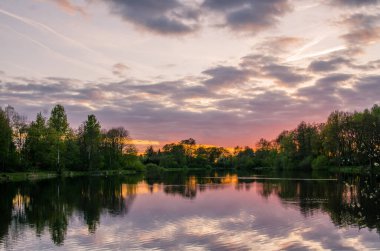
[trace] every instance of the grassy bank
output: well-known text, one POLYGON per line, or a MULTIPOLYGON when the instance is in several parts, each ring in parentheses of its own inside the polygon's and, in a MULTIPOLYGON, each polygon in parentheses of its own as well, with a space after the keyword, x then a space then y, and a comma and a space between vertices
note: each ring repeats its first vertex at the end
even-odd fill
MULTIPOLYGON (((54 178, 58 177, 58 173, 51 171, 36 171, 34 172, 25 172, 3 173, 0 174, 0 182, 5 182, 26 181, 33 181, 54 178)), ((131 170, 102 170, 98 171, 65 171, 60 175, 63 177, 72 177, 90 175, 97 176, 120 175, 127 175, 136 174, 136 172, 131 170)))
POLYGON ((336 173, 355 174, 365 174, 373 172, 374 173, 380 173, 380 168, 378 167, 374 167, 371 169, 370 167, 364 166, 345 166, 337 167, 339 166, 335 166, 333 167, 329 167, 328 170, 330 172, 336 173))

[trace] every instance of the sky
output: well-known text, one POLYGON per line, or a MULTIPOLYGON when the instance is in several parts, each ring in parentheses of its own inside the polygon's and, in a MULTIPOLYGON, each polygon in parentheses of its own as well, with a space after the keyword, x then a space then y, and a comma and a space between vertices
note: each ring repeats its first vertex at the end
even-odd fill
POLYGON ((380 101, 380 0, 159 0, 1 0, 0 7, 0 106, 12 105, 19 113, 26 115, 31 122, 40 110, 48 116, 51 109, 57 103, 64 105, 72 128, 76 128, 91 114, 95 114, 104 128, 124 126, 139 145, 160 145, 192 137, 200 143, 227 147, 253 145, 261 138, 273 139, 283 130, 293 129, 300 122, 323 122, 333 110, 351 111, 369 108, 380 101))

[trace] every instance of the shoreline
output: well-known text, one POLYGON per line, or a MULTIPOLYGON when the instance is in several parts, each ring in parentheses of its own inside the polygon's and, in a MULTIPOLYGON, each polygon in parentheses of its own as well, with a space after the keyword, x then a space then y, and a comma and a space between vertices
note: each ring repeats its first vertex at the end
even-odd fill
MULTIPOLYGON (((96 171, 65 171, 60 175, 54 171, 39 171, 17 172, 6 172, 0 173, 0 183, 9 182, 32 181, 36 181, 40 180, 56 178, 60 176, 65 178, 69 177, 88 176, 97 176, 120 175, 135 175, 139 173, 133 170, 98 170, 96 171)), ((371 171, 368 167, 338 167, 334 166, 329 168, 314 170, 307 170, 313 172, 317 171, 325 172, 325 171, 339 174, 369 174, 371 171)), ((197 168, 188 168, 184 169, 176 168, 172 169, 164 168, 163 171, 168 172, 195 171, 209 170, 211 169, 197 168)), ((297 170, 278 170, 274 168, 268 168, 262 168, 251 170, 254 171, 281 171, 279 172, 288 171, 293 171, 297 172, 297 170)), ((380 168, 373 168, 372 172, 376 174, 380 174, 380 168)), ((213 168, 210 170, 222 170, 217 168, 213 168)), ((240 171, 233 169, 227 169, 233 171, 240 171)))

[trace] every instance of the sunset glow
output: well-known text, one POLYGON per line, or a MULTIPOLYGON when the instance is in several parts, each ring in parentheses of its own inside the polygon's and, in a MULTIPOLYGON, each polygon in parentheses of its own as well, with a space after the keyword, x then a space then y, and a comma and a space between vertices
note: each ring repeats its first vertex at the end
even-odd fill
POLYGON ((380 1, 338 0, 331 1, 319 0, 278 0, 270 1, 252 0, 230 1, 204 0, 121 1, 115 0, 5 0, 0 2, 0 106, 13 105, 18 112, 27 116, 29 121, 35 120, 35 114, 41 111, 47 113, 57 102, 65 106, 71 127, 77 128, 91 112, 95 114, 104 128, 123 126, 129 131, 139 149, 151 145, 158 147, 168 142, 177 142, 192 136, 199 144, 232 147, 239 145, 253 146, 261 138, 273 139, 284 129, 293 129, 300 121, 321 122, 334 110, 361 110, 380 102, 380 1))

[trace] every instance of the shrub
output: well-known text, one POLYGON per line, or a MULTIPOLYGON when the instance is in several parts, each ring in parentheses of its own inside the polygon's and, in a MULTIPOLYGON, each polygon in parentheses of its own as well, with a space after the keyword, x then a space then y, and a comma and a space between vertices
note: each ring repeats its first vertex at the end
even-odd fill
POLYGON ((151 178, 160 178, 162 175, 165 169, 162 167, 152 163, 148 163, 145 167, 146 172, 146 176, 148 179, 151 178))
POLYGON ((323 169, 328 167, 329 163, 329 161, 327 157, 322 155, 320 156, 319 156, 315 159, 312 161, 312 168, 315 169, 323 169))

